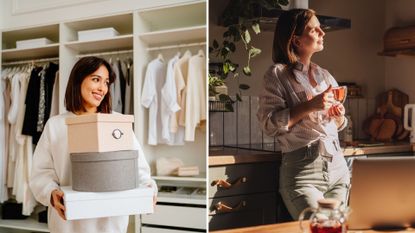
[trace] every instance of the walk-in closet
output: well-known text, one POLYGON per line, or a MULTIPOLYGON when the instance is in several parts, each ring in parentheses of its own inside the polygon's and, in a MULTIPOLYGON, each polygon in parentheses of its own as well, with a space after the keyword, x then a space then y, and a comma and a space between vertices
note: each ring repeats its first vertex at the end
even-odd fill
MULTIPOLYGON (((0 122, 5 129, 0 131, 0 139, 4 138, 5 144, 12 125, 7 117, 13 105, 13 95, 5 90, 16 86, 23 93, 28 84, 30 75, 34 69, 53 75, 53 83, 49 85, 47 76, 39 81, 41 86, 49 87, 44 101, 46 106, 44 122, 48 117, 65 112, 64 101, 66 86, 72 68, 78 59, 85 56, 96 56, 104 58, 113 66, 119 68, 119 76, 125 81, 121 84, 123 89, 122 102, 116 111, 128 114, 134 114, 134 131, 142 147, 152 171, 152 176, 159 188, 158 199, 154 214, 131 217, 128 232, 159 233, 206 232, 206 106, 199 103, 190 108, 192 112, 199 111, 194 124, 187 126, 185 137, 177 143, 167 140, 149 143, 149 131, 154 130, 149 126, 153 120, 147 107, 143 102, 143 93, 146 82, 148 65, 158 59, 167 69, 168 62, 174 58, 178 60, 186 56, 197 61, 197 76, 205 86, 197 85, 200 90, 206 91, 206 0, 177 0, 155 1, 126 1, 122 3, 115 1, 72 1, 63 1, 61 6, 53 1, 39 1, 52 4, 39 4, 37 9, 29 10, 23 6, 25 1, 8 0, 4 7, 11 6, 13 13, 1 17, 6 19, 1 26, 1 65, 3 98, 0 107, 0 122), (198 176, 177 176, 177 174, 162 174, 156 170, 160 161, 179 161, 185 167, 197 169, 198 176), (112 36, 100 39, 89 38, 80 38, 78 32, 112 27, 117 33, 112 36), (28 47, 17 46, 15 43, 36 38, 48 38, 44 44, 28 47), (12 84, 14 78, 20 78, 17 86, 12 84), (12 106, 5 106, 6 101, 12 106)), ((38 214, 43 209, 37 206, 28 218, 20 220, 0 218, 0 232, 48 232, 47 225, 38 221, 38 214)), ((15 176, 15 182, 23 182, 23 188, 14 192, 30 197, 26 189, 31 160, 30 153, 22 154, 11 152, 3 147, 0 156, 0 164, 5 169, 9 160, 14 162, 14 167, 22 170, 22 174, 15 176)), ((9 195, 17 188, 7 186, 7 170, 0 174, 2 184, 0 191, 1 202, 6 201, 10 197, 16 201, 16 195, 9 195)), ((24 101, 19 97, 20 105, 15 103, 17 110, 24 111, 24 101)), ((23 209, 30 209, 33 204, 24 200, 23 209)), ((25 140, 26 150, 33 150, 32 143, 25 140)), ((13 131, 20 129, 18 125, 13 127, 13 131)), ((24 100, 30 99, 27 95, 23 95, 24 100)), ((190 80, 185 73, 185 82, 190 80)), ((24 121, 18 118, 17 123, 24 121)), ((17 202, 22 202, 19 196, 17 202)), ((174 71, 173 65, 170 70, 174 71)))

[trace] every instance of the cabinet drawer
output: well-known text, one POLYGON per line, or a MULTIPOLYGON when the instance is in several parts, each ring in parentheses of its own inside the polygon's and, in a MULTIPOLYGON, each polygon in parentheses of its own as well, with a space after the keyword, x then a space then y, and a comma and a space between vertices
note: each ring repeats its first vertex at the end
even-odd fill
POLYGON ((180 230, 166 229, 154 227, 149 227, 145 226, 141 228, 141 233, 195 233, 195 231, 187 230, 180 230))
POLYGON ((275 192, 278 187, 277 179, 278 175, 278 170, 277 163, 254 163, 252 164, 243 164, 223 166, 213 167, 209 167, 209 197, 221 197, 244 194, 264 192, 275 192))
POLYGON ((276 200, 276 193, 265 193, 267 194, 249 195, 244 195, 221 198, 214 198, 209 200, 209 230, 215 230, 250 226, 275 223, 277 219, 276 216, 277 207, 276 200), (220 205, 222 209, 219 208, 220 205))
POLYGON ((180 227, 198 229, 206 229, 206 208, 202 207, 198 208, 199 207, 178 206, 158 204, 157 203, 154 213, 149 215, 142 215, 142 223, 145 224, 180 227))

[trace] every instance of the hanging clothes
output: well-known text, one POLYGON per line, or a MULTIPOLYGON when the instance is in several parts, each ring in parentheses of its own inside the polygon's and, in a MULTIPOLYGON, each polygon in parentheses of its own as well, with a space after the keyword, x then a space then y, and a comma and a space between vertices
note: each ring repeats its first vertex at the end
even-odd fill
POLYGON ((0 96, 0 123, 1 121, 0 130, 0 165, 2 169, 0 173, 0 202, 4 203, 4 201, 8 200, 7 182, 8 152, 8 145, 7 141, 8 135, 8 129, 9 123, 8 125, 7 115, 9 104, 9 93, 7 93, 7 81, 6 77, 8 72, 3 69, 2 74, 0 81, 0 90, 2 94, 0 96))
POLYGON ((52 95, 51 108, 49 116, 49 118, 51 117, 59 114, 59 72, 56 72, 55 81, 53 87, 52 95))
POLYGON ((176 63, 173 69, 173 73, 175 81, 177 97, 177 102, 181 109, 171 116, 170 127, 170 131, 175 134, 177 141, 183 141, 184 144, 185 130, 184 125, 179 124, 181 116, 184 118, 185 109, 186 83, 188 68, 188 62, 192 55, 188 49, 182 57, 176 63))
POLYGON ((1 104, 1 113, 3 125, 8 131, 0 130, 0 136, 3 135, 1 144, 5 145, 0 152, 0 162, 3 170, 0 176, 1 183, 0 192, 2 203, 8 199, 8 186, 16 201, 23 204, 22 214, 29 216, 33 211, 37 203, 29 187, 29 175, 31 170, 33 153, 33 140, 32 136, 24 134, 24 125, 33 131, 32 132, 41 134, 38 130, 43 130, 44 123, 47 121, 50 115, 51 103, 54 99, 52 95, 58 69, 58 65, 51 63, 42 67, 33 67, 30 65, 4 69, 2 73, 1 86, 3 92, 1 104), (31 118, 31 121, 24 121, 31 118))
POLYGON ((123 69, 122 68, 122 62, 119 60, 121 59, 117 59, 116 65, 119 72, 119 76, 116 78, 118 78, 120 82, 120 86, 121 102, 121 113, 125 114, 125 98, 126 86, 125 73, 123 69))
POLYGON ((161 90, 162 101, 161 105, 162 125, 162 136, 163 140, 167 142, 168 145, 183 145, 185 140, 180 140, 179 136, 176 136, 176 133, 170 132, 170 122, 172 117, 176 112, 180 110, 180 107, 177 102, 177 97, 176 86, 174 76, 174 66, 179 59, 179 54, 176 54, 173 58, 169 60, 167 67, 166 77, 165 82, 161 90))
POLYGON ((128 59, 122 62, 122 70, 125 75, 125 95, 124 114, 134 114, 134 110, 133 101, 134 97, 133 88, 133 83, 134 79, 133 72, 133 66, 132 59, 128 59))
POLYGON ((117 63, 112 63, 111 66, 116 77, 114 83, 113 83, 111 88, 112 102, 112 110, 119 113, 122 113, 122 108, 121 89, 121 82, 119 76, 120 78, 120 71, 118 68, 118 67, 117 63))
POLYGON ((196 128, 202 121, 206 120, 206 78, 206 60, 204 52, 201 49, 198 54, 190 58, 188 62, 188 68, 186 88, 185 115, 184 123, 185 127, 185 141, 195 141, 195 132, 196 128))
POLYGON ((49 117, 50 113, 50 107, 52 100, 52 95, 54 82, 58 69, 58 65, 49 62, 49 66, 42 73, 43 67, 37 67, 33 69, 29 81, 25 104, 26 104, 26 109, 24 121, 22 131, 23 134, 32 136, 33 145, 37 143, 43 130, 44 125, 49 117), (43 100, 41 106, 39 100, 43 100))
POLYGON ((149 108, 148 136, 148 145, 156 145, 159 143, 166 143, 162 138, 162 120, 161 112, 159 111, 162 99, 160 90, 161 90, 163 86, 165 81, 166 67, 164 62, 161 58, 156 58, 148 64, 143 87, 141 98, 141 103, 145 108, 149 108))

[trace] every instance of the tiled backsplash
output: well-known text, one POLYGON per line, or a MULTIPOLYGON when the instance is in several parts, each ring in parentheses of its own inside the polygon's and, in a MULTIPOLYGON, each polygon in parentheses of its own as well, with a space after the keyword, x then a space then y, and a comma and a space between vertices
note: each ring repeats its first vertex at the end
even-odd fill
MULTIPOLYGON (((247 148, 271 150, 278 150, 278 146, 275 142, 274 137, 270 137, 262 133, 256 114, 258 109, 258 96, 242 96, 242 102, 234 103, 234 112, 211 112, 209 116, 209 146, 234 146, 243 148, 247 148)), ((368 117, 375 113, 375 99, 355 98, 350 98, 345 101, 346 114, 351 115, 353 126, 353 136, 354 140, 367 138, 367 136, 363 133, 362 128, 363 121, 368 117)), ((340 131, 339 135, 342 139, 342 134, 340 131)))

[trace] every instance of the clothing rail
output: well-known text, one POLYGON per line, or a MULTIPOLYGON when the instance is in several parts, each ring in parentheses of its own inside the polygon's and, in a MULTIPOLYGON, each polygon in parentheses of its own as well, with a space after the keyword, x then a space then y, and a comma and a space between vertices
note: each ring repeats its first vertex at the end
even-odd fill
POLYGON ((147 51, 154 51, 167 49, 178 48, 190 47, 206 45, 206 42, 202 42, 198 43, 194 43, 184 44, 173 45, 157 47, 151 47, 147 48, 147 51))
POLYGON ((16 65, 26 64, 35 63, 48 62, 55 61, 59 61, 59 59, 58 57, 55 57, 51 58, 36 59, 28 60, 18 61, 10 62, 6 62, 2 63, 3 66, 16 65))
POLYGON ((122 54, 133 53, 133 50, 121 50, 119 51, 103 52, 98 53, 82 54, 77 55, 76 57, 79 58, 90 56, 102 56, 111 55, 122 54))

